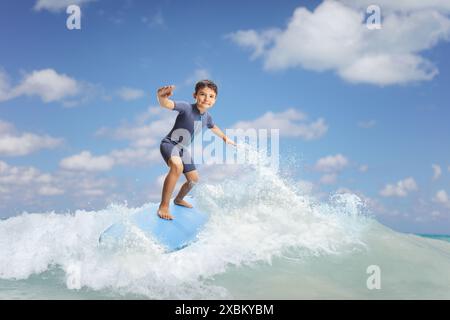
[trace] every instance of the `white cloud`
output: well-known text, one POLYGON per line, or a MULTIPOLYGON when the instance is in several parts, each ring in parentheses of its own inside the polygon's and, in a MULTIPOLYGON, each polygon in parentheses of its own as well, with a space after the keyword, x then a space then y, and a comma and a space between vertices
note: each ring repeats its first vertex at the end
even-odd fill
POLYGON ((92 196, 96 197, 99 196, 103 196, 105 193, 105 191, 101 189, 85 189, 81 191, 81 194, 88 196, 92 196))
POLYGON ((326 174, 321 177, 320 179, 320 183, 329 185, 330 184, 335 184, 337 180, 337 174, 335 173, 329 173, 331 174, 326 174))
POLYGON ((27 132, 23 133, 17 133, 13 125, 7 122, 0 120, 0 156, 21 156, 29 154, 42 149, 49 149, 58 147, 62 144, 63 140, 59 138, 54 138, 47 135, 42 136, 27 132))
POLYGON ((295 10, 286 30, 279 35, 275 40, 274 46, 266 53, 265 68, 269 70, 285 69, 290 67, 301 66, 305 68, 320 71, 338 67, 344 64, 350 59, 355 57, 355 52, 360 49, 361 43, 361 18, 359 13, 332 1, 327 1, 319 5, 313 13, 304 8, 300 7, 295 10))
MULTIPOLYGON (((94 172, 86 172, 59 170, 53 173, 45 173, 34 167, 26 166, 14 166, 0 160, 0 217, 5 217, 11 214, 10 210, 16 211, 17 208, 29 210, 55 210, 59 207, 85 208, 95 206, 99 208, 104 207, 115 201, 123 201, 124 198, 117 200, 115 191, 118 185, 114 179, 110 177, 104 178, 98 175, 94 172)), ((125 187, 121 183, 120 187, 125 187)))
POLYGON ((226 35, 225 38, 230 39, 239 45, 243 47, 248 48, 253 50, 251 57, 251 61, 263 55, 269 45, 281 34, 281 30, 277 29, 269 29, 259 33, 254 30, 240 30, 234 33, 226 35))
POLYGON ((3 197, 9 195, 9 196, 14 195, 14 198, 21 199, 31 198, 35 193, 46 196, 58 195, 64 193, 64 190, 57 186, 58 182, 56 181, 55 177, 49 174, 42 173, 37 169, 33 167, 24 167, 12 166, 3 161, 0 161, 0 188, 2 191, 3 197))
POLYGON ((12 90, 12 96, 29 95, 27 96, 35 95, 39 96, 45 102, 49 102, 61 100, 68 96, 73 96, 79 93, 79 86, 75 80, 64 74, 59 74, 52 69, 43 69, 45 70, 34 71, 30 74, 26 75, 22 83, 12 90))
POLYGON ((97 130, 95 136, 108 137, 121 140, 128 140, 130 145, 122 149, 115 149, 105 155, 97 156, 93 157, 89 151, 84 151, 79 154, 61 160, 60 167, 68 170, 91 171, 106 171, 111 169, 115 165, 150 165, 163 163, 159 148, 159 143, 164 136, 169 132, 178 113, 169 111, 160 107, 150 107, 145 113, 139 114, 131 124, 123 124, 116 128, 111 128, 103 127, 97 130))
POLYGON ((380 196, 381 195, 385 197, 403 197, 407 196, 409 192, 418 190, 418 187, 415 181, 412 177, 410 177, 403 180, 399 181, 398 181, 396 185, 389 184, 384 187, 380 192, 380 196))
POLYGON ((376 125, 376 121, 374 120, 369 120, 367 121, 359 121, 358 123, 358 127, 366 129, 372 128, 376 125))
POLYGON ((158 10, 154 15, 149 18, 150 17, 142 17, 141 20, 143 23, 151 27, 164 27, 166 26, 165 19, 163 15, 161 10, 158 10))
POLYGON ((358 169, 359 171, 363 173, 367 172, 369 167, 367 166, 369 165, 367 165, 363 164, 365 165, 360 165, 358 169))
POLYGON ((349 162, 347 158, 341 154, 339 154, 332 156, 332 155, 321 158, 316 162, 315 166, 314 166, 317 171, 328 173, 334 173, 338 172, 342 170, 347 166, 349 162))
POLYGON ((431 179, 436 180, 442 175, 442 170, 440 166, 435 164, 432 164, 433 174, 433 178, 431 179))
POLYGON ((325 174, 320 177, 319 183, 328 185, 337 183, 338 173, 341 171, 346 167, 347 167, 349 162, 347 158, 341 154, 332 155, 325 157, 319 159, 314 166, 314 169, 325 174))
MULTIPOLYGON (((357 83, 367 83, 379 85, 389 85, 430 80, 436 76, 438 69, 429 61, 419 55, 420 52, 431 48, 441 41, 450 39, 450 20, 445 14, 447 7, 435 1, 435 6, 422 5, 425 9, 421 11, 413 11, 414 6, 404 2, 403 12, 389 11, 383 12, 382 28, 378 30, 369 30, 365 25, 364 16, 366 12, 353 1, 348 1, 348 5, 332 0, 322 2, 313 12, 301 6, 295 10, 285 30, 274 32, 268 38, 267 31, 241 30, 227 36, 240 46, 253 48, 252 58, 262 57, 265 70, 280 70, 299 67, 309 70, 319 71, 332 70, 347 81, 357 83)), ((387 8, 390 2, 384 2, 387 8)))
MULTIPOLYGON (((16 167, 8 165, 6 162, 0 161, 0 184, 7 185, 9 184, 14 185, 26 185, 40 180, 43 176, 40 171, 33 167, 16 167)), ((48 180, 48 177, 44 176, 44 180, 48 180)))
POLYGON ((210 79, 211 77, 210 73, 207 69, 199 68, 201 69, 196 69, 191 76, 186 79, 184 83, 186 85, 192 85, 196 83, 201 80, 210 79))
POLYGON ((127 148, 123 149, 113 150, 109 155, 114 161, 115 164, 125 165, 127 164, 131 165, 136 164, 152 164, 157 163, 160 159, 162 164, 163 161, 160 152, 159 148, 154 148, 127 148))
POLYGON ((434 218, 439 218, 443 216, 442 213, 438 212, 440 211, 435 210, 431 212, 431 216, 434 218))
POLYGON ((80 93, 81 89, 81 85, 75 80, 64 74, 58 74, 54 69, 41 69, 25 75, 21 83, 14 87, 11 87, 9 83, 5 79, 5 75, 0 75, 0 102, 19 97, 23 95, 30 96, 39 96, 45 103, 64 100, 62 99, 74 96, 80 93))
POLYGON ((391 54, 378 54, 376 55, 367 55, 358 59, 357 61, 339 70, 339 74, 348 81, 356 83, 358 82, 369 83, 380 85, 387 85, 398 84, 415 81, 431 80, 438 74, 438 70, 428 61, 418 56, 406 54, 401 54, 397 55, 391 54))
POLYGON ((306 122, 307 118, 305 114, 294 109, 291 108, 283 112, 278 113, 268 112, 256 119, 251 121, 241 121, 232 126, 235 129, 280 129, 280 136, 291 137, 298 137, 307 140, 313 140, 322 137, 327 132, 328 127, 323 118, 320 118, 313 122, 306 122))
POLYGON ((434 202, 442 205, 448 208, 450 208, 450 200, 445 190, 439 190, 435 195, 432 200, 434 202))
POLYGON ((138 149, 152 147, 159 143, 162 138, 169 132, 176 118, 177 113, 160 107, 150 107, 145 113, 139 114, 131 124, 123 124, 117 128, 113 129, 107 128, 100 128, 96 133, 97 136, 105 136, 114 138, 120 140, 126 140, 130 141, 132 147, 138 149))
POLYGON ((10 90, 10 83, 9 78, 5 71, 1 68, 0 69, 0 102, 8 97, 10 90))
POLYGON ((56 187, 50 186, 43 186, 38 189, 38 193, 41 195, 47 196, 51 196, 60 195, 64 193, 64 190, 56 187))
POLYGON ((75 155, 65 158, 60 161, 60 167, 67 170, 88 171, 106 171, 111 170, 114 164, 114 159, 109 156, 94 156, 88 151, 83 151, 79 154, 75 155))
POLYGON ((89 199, 106 199, 102 196, 112 194, 114 189, 117 185, 114 179, 100 177, 91 171, 92 172, 72 171, 62 171, 58 173, 57 178, 68 191, 70 190, 70 195, 72 199, 80 199, 82 204, 84 205, 86 201, 86 197, 89 199))
POLYGON ((73 4, 74 5, 82 5, 82 4, 95 1, 96 0, 37 0, 37 1, 34 6, 34 10, 39 11, 43 10, 47 10, 51 12, 59 12, 64 10, 65 11, 68 6, 73 4))
POLYGON ((15 129, 13 125, 12 124, 2 120, 0 120, 0 134, 7 134, 15 131, 15 129))
POLYGON ((119 89, 117 93, 123 100, 128 101, 135 100, 140 98, 144 96, 145 92, 143 90, 126 87, 123 87, 119 89))

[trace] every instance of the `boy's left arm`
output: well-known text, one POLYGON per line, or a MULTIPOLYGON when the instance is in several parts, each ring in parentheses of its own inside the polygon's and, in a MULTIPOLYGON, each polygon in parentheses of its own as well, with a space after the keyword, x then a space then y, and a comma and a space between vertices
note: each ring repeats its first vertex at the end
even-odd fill
POLYGON ((230 144, 236 146, 236 143, 232 140, 227 137, 221 130, 218 126, 214 125, 213 129, 212 127, 211 130, 211 131, 222 139, 225 143, 230 144))

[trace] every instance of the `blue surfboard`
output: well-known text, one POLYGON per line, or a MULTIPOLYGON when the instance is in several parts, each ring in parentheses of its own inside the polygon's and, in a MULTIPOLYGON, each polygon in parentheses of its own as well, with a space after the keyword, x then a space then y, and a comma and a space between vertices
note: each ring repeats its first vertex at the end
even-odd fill
POLYGON ((171 200, 170 205, 170 212, 175 219, 169 220, 161 219, 157 214, 157 210, 160 204, 154 204, 143 209, 135 213, 125 221, 120 221, 112 225, 108 228, 99 236, 99 244, 110 243, 114 243, 123 240, 130 228, 126 225, 131 225, 140 229, 146 235, 156 240, 169 251, 175 251, 183 248, 196 240, 198 234, 206 223, 209 215, 196 209, 196 205, 193 198, 185 199, 192 204, 195 208, 188 208, 176 205, 171 200))

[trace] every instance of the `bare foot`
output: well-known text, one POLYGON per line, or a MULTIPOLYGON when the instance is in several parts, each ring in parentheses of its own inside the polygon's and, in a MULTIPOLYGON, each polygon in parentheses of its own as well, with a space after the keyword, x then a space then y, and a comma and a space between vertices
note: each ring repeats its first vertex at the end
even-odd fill
POLYGON ((174 219, 173 218, 169 211, 169 208, 165 207, 160 207, 157 212, 158 216, 163 219, 170 220, 174 219))
POLYGON ((186 201, 182 199, 181 200, 179 199, 174 199, 174 203, 177 205, 182 206, 189 208, 193 208, 193 206, 189 203, 186 201))

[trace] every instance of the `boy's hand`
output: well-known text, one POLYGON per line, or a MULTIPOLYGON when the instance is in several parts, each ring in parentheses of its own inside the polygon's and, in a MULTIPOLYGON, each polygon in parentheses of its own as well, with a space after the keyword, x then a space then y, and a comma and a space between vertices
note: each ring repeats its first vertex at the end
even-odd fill
POLYGON ((227 137, 224 137, 223 139, 225 143, 230 144, 234 146, 237 146, 237 144, 232 140, 227 137))
POLYGON ((158 98, 166 98, 170 97, 173 93, 173 91, 175 88, 174 84, 169 86, 164 86, 160 88, 157 90, 157 94, 158 98))

